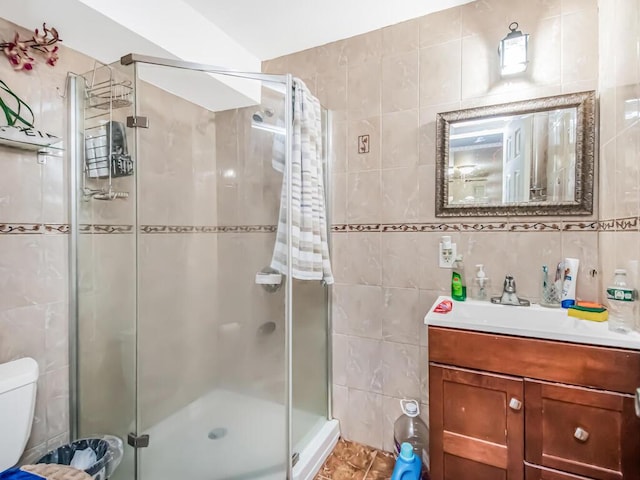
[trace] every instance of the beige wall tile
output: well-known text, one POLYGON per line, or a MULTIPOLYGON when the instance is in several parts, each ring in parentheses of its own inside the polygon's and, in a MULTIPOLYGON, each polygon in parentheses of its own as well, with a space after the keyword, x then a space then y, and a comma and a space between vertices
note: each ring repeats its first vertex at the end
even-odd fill
POLYGON ((379 394, 367 392, 350 388, 348 398, 347 423, 348 439, 380 449, 383 447, 383 424, 380 420, 383 414, 382 402, 383 396, 379 394))
POLYGON ((564 83, 597 78, 598 72, 598 27, 597 9, 581 10, 562 16, 562 50, 563 66, 562 79, 564 83), (578 35, 573 32, 592 32, 584 35, 578 35))
POLYGON ((343 386, 334 384, 333 387, 332 403, 333 417, 339 420, 340 424, 340 434, 346 438, 350 438, 348 428, 348 395, 349 389, 343 386))
POLYGON ((381 164, 382 168, 388 168, 410 166, 415 166, 418 162, 419 131, 418 127, 419 117, 419 113, 417 109, 412 109, 382 115, 382 157, 381 164))
POLYGON ((397 24, 382 28, 382 39, 381 54, 383 57, 388 56, 393 56, 398 54, 417 50, 420 46, 420 19, 412 19, 397 24))
MULTIPOLYGON (((562 232, 562 258, 578 258, 580 263, 576 285, 576 295, 577 299, 592 301, 603 301, 603 290, 601 286, 602 277, 596 273, 595 277, 590 273, 593 271, 599 272, 598 255, 598 234, 594 232, 562 232)), ((549 271, 554 271, 551 267, 549 271)))
POLYGON ((389 223, 400 222, 415 222, 419 216, 419 199, 418 168, 417 166, 403 168, 382 170, 382 220, 389 223))
POLYGON ((403 398, 419 398, 420 394, 420 377, 419 370, 420 350, 419 346, 385 341, 382 344, 382 371, 383 393, 386 395, 396 395, 403 398))
POLYGON ((417 288, 419 284, 420 263, 419 259, 420 245, 420 234, 408 233, 387 233, 382 236, 382 254, 383 276, 383 286, 387 287, 410 288, 417 288))
POLYGON ((334 333, 332 337, 333 344, 332 353, 333 379, 334 384, 342 386, 347 385, 347 366, 348 344, 348 336, 334 333))
POLYGON ((382 30, 375 30, 370 32, 359 35, 343 40, 338 47, 340 52, 338 58, 339 62, 344 58, 350 67, 359 64, 381 57, 382 45, 382 30))
POLYGON ((347 243, 344 258, 344 273, 343 278, 345 283, 367 285, 382 285, 382 269, 381 236, 379 233, 350 233, 348 234, 340 234, 336 236, 344 237, 347 243))
POLYGON ((377 171, 349 173, 347 177, 347 219, 349 223, 376 223, 379 219, 379 214, 381 207, 381 186, 380 171, 376 170, 377 171))
POLYGON ((431 105, 456 101, 460 99, 461 67, 461 40, 457 39, 440 45, 422 48, 420 52, 420 107, 423 108, 431 105))
POLYGON ((415 345, 419 344, 420 337, 419 330, 422 324, 422 318, 424 314, 420 309, 419 289, 388 288, 384 288, 384 299, 382 323, 382 338, 386 341, 397 342, 415 345))
POLYGON ((379 115, 381 110, 381 62, 379 58, 373 58, 365 62, 354 65, 349 64, 347 75, 347 106, 348 110, 347 114, 349 120, 356 120, 379 115))
POLYGON ((356 388, 363 391, 381 393, 383 389, 383 352, 382 348, 383 342, 379 340, 349 336, 347 342, 347 361, 346 368, 347 386, 351 389, 356 388))
POLYGON ((331 139, 332 143, 330 155, 331 168, 334 173, 341 173, 347 171, 347 132, 348 122, 336 119, 336 116, 333 116, 332 127, 332 135, 331 139))
POLYGON ((616 203, 616 182, 617 178, 616 161, 616 140, 614 139, 601 147, 599 159, 599 168, 600 192, 604 192, 599 197, 599 215, 601 219, 610 219, 615 217, 616 203))
POLYGON ((344 224, 347 220, 347 173, 337 173, 333 175, 333 180, 329 186, 333 195, 331 201, 331 218, 327 220, 332 224, 344 224))
POLYGON ((419 18, 420 32, 420 48, 424 48, 458 39, 461 35, 462 15, 462 8, 455 7, 430 14, 419 18))
POLYGON ((638 153, 640 150, 640 124, 637 128, 628 129, 621 132, 616 138, 616 155, 615 174, 616 178, 615 189, 615 216, 618 218, 638 215, 640 208, 640 165, 638 165, 638 153))
POLYGON ((423 221, 427 222, 435 220, 435 207, 436 203, 435 194, 435 165, 420 165, 418 168, 418 193, 419 197, 418 216, 419 221, 423 221))
POLYGON ((381 66, 382 82, 381 86, 382 90, 382 112, 385 113, 416 108, 418 104, 419 86, 419 50, 415 49, 408 52, 383 58, 381 66))
POLYGON ((335 333, 353 335, 375 339, 382 339, 382 317, 383 295, 382 288, 377 286, 355 285, 336 285, 333 289, 333 321, 335 333))
POLYGON ((357 172, 365 170, 378 170, 381 166, 381 117, 377 116, 348 122, 346 145, 347 151, 347 171, 352 172, 357 172), (369 135, 369 152, 365 153, 359 153, 358 137, 369 135))
POLYGON ((323 107, 336 112, 342 112, 347 110, 347 70, 346 66, 338 66, 334 70, 324 71, 320 71, 317 78, 317 96, 323 107))
POLYGON ((394 425, 396 420, 403 414, 400 402, 402 399, 388 396, 383 396, 383 449, 389 452, 393 452, 395 447, 394 442, 394 425))

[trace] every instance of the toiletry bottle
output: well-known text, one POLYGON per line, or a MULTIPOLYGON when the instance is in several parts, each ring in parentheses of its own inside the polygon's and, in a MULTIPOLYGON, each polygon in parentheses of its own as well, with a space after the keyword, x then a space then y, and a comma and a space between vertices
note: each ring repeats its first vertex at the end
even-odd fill
POLYGON ((614 273, 614 278, 610 286, 607 287, 606 292, 607 301, 609 306, 609 317, 608 324, 609 330, 621 333, 628 333, 634 329, 635 319, 635 308, 637 293, 629 283, 625 269, 616 269, 614 273))
POLYGON ((577 275, 579 267, 579 259, 571 258, 565 258, 564 263, 564 272, 561 297, 561 304, 562 308, 568 308, 575 304, 576 294, 576 287, 577 275))
POLYGON ((466 287, 466 282, 464 274, 464 268, 463 259, 462 255, 458 255, 453 266, 451 285, 451 296, 454 300, 461 301, 465 301, 467 296, 466 287))
POLYGON ((560 292, 556 286, 556 282, 550 278, 547 265, 543 265, 542 270, 540 298, 540 305, 546 307, 557 308, 561 306, 560 299, 560 292))
POLYGON ((486 275, 484 271, 484 267, 481 263, 476 266, 477 271, 473 281, 471 296, 472 299, 483 301, 488 301, 489 297, 490 279, 486 275))

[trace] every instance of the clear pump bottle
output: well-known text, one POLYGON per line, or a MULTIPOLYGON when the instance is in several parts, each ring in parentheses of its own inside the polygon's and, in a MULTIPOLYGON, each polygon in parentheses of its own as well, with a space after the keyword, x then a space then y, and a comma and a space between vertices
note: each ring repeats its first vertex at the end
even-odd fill
POLYGON ((471 295, 471 299, 482 301, 490 301, 490 279, 486 276, 486 272, 484 270, 484 265, 479 264, 475 266, 477 268, 476 275, 473 280, 471 295))

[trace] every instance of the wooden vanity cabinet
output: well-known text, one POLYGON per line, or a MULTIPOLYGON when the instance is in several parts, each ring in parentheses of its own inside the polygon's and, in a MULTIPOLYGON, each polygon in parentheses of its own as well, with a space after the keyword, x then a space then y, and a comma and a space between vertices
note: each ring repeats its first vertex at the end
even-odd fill
POLYGON ((430 458, 432 480, 567 480, 586 479, 609 480, 617 479, 640 480, 640 420, 635 416, 633 392, 640 383, 640 352, 635 351, 475 332, 429 326, 430 458))

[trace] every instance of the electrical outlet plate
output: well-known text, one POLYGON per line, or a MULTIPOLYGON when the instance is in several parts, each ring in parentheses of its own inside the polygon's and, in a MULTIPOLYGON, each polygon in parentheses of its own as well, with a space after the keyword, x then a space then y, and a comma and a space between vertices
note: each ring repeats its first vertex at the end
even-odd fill
POLYGON ((457 253, 456 252, 456 243, 451 243, 451 249, 443 249, 443 243, 439 243, 439 268, 445 268, 452 269, 454 264, 457 253))

